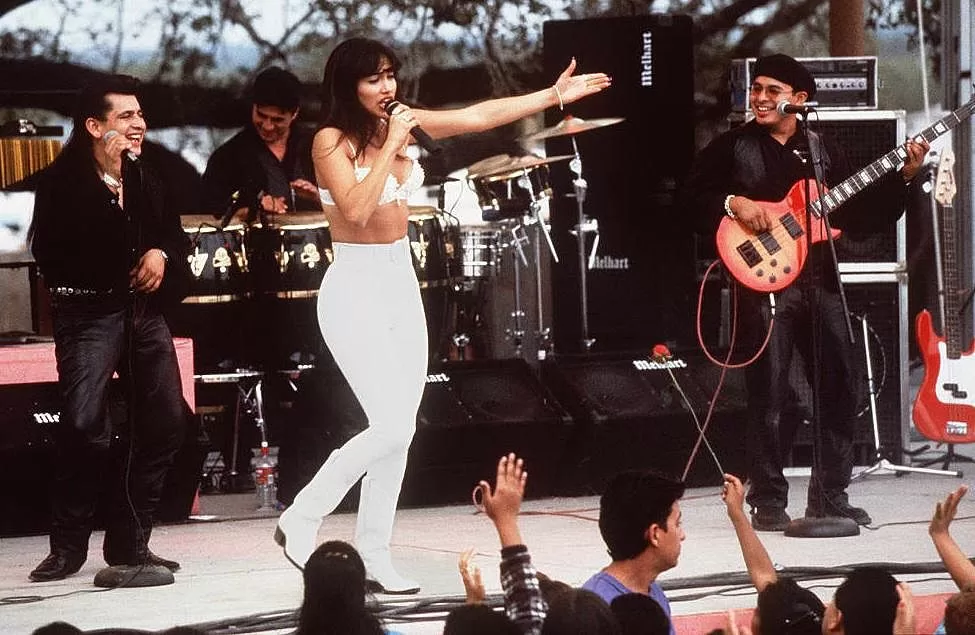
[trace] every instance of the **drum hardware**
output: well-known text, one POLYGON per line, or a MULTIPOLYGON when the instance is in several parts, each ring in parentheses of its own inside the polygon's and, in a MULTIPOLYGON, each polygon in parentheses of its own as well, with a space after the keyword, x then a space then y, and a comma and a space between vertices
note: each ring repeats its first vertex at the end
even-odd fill
POLYGON ((595 340, 589 337, 588 312, 587 268, 590 263, 594 263, 595 249, 598 244, 598 225, 593 226, 584 213, 584 204, 588 185, 583 176, 582 162, 575 136, 579 133, 621 123, 624 118, 608 118, 585 120, 569 115, 556 125, 525 137, 524 140, 535 141, 570 135, 573 153, 568 167, 575 176, 573 186, 578 212, 575 235, 578 243, 578 260, 580 276, 581 343, 583 352, 589 352, 595 340), (586 232, 597 231, 593 251, 587 259, 586 251, 586 232))
POLYGON ((238 391, 234 415, 232 445, 229 472, 225 473, 221 481, 221 488, 225 491, 240 491, 248 488, 250 473, 239 474, 237 460, 240 431, 240 419, 242 413, 252 418, 260 433, 262 441, 266 441, 266 426, 264 416, 263 393, 263 383, 264 373, 253 369, 237 369, 233 372, 194 375, 194 381, 203 384, 221 384, 232 383, 236 385, 238 391))
MULTIPOLYGON (((600 238, 598 224, 598 220, 590 217, 581 228, 582 234, 594 233, 594 239, 588 255, 587 264, 587 269, 593 269, 595 265, 599 242, 600 238)), ((578 237, 580 229, 579 225, 575 225, 569 232, 572 235, 578 237)))

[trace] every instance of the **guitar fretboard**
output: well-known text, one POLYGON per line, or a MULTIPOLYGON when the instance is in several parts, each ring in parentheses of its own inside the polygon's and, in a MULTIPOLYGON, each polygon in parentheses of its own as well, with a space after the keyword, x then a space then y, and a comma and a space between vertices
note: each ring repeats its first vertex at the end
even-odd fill
MULTIPOLYGON (((845 202, 887 173, 903 164, 907 157, 906 148, 902 145, 889 152, 835 186, 821 198, 811 203, 812 212, 818 216, 830 213, 845 202)), ((955 127, 975 112, 975 97, 965 104, 942 118, 913 137, 916 142, 923 139, 929 143, 955 127)))

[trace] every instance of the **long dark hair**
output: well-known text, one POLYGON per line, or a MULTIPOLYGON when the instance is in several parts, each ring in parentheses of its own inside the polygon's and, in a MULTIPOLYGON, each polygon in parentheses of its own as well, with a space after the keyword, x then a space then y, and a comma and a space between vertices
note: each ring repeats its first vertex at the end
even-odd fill
POLYGON ((376 119, 362 107, 358 97, 358 82, 363 78, 375 74, 385 59, 396 73, 401 67, 401 62, 393 50, 383 43, 372 39, 357 37, 345 40, 332 51, 325 65, 321 94, 322 106, 320 127, 335 127, 354 140, 357 154, 361 155, 366 146, 377 131, 376 119))
POLYGON ((299 625, 296 635, 382 635, 383 630, 379 620, 366 606, 366 575, 364 563, 355 548, 349 543, 342 541, 328 541, 319 546, 308 559, 303 572, 304 584, 304 599, 300 610, 299 625))

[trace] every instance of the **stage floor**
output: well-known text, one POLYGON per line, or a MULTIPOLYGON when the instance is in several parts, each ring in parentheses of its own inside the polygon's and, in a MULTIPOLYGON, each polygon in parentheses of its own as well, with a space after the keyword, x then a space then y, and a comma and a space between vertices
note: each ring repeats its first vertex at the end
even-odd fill
MULTIPOLYGON (((253 513, 254 497, 250 494, 201 496, 201 519, 154 529, 152 550, 183 563, 173 586, 105 591, 94 589, 91 579, 103 564, 100 551, 101 532, 92 539, 89 560, 78 574, 58 582, 31 584, 26 575, 47 554, 47 536, 12 537, 0 541, 0 633, 25 634, 53 620, 64 620, 84 629, 115 627, 156 629, 292 611, 302 602, 301 574, 289 565, 271 539, 276 518, 253 513)), ((886 471, 855 481, 850 488, 851 501, 868 509, 875 524, 855 538, 801 539, 766 533, 761 536, 775 562, 785 568, 887 563, 912 573, 896 573, 899 579, 911 582, 915 594, 945 593, 955 589, 946 573, 912 565, 939 562, 927 534, 927 523, 936 502, 969 478, 912 474, 899 478, 886 471)), ((394 557, 400 569, 423 584, 422 596, 395 603, 402 608, 420 599, 461 597, 464 591, 457 572, 458 554, 475 546, 489 593, 498 593, 498 540, 489 519, 469 506, 447 506, 400 510, 394 536, 394 557)), ((661 576, 676 615, 754 606, 752 589, 729 590, 739 585, 744 566, 717 487, 689 489, 682 505, 686 537, 679 566, 661 576)), ((597 528, 598 497, 540 499, 525 501, 520 525, 538 570, 576 586, 608 562, 597 528)), ((964 549, 975 550, 975 502, 964 500, 953 532, 964 549)), ((342 512, 325 520, 320 538, 352 539, 354 515, 342 512)), ((427 622, 387 621, 388 628, 405 634, 441 632, 442 624, 426 612, 427 622)), ((791 477, 790 513, 802 515, 808 478, 800 475, 791 477)), ((822 579, 805 583, 826 599, 831 596, 838 579, 822 579)), ((279 629, 247 632, 289 632, 279 629)))

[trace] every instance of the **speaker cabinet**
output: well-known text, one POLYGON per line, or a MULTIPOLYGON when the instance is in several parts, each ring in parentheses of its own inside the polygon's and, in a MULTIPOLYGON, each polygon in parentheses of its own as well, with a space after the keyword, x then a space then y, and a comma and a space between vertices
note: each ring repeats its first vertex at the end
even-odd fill
MULTIPOLYGON (((859 398, 854 439, 855 462, 860 466, 874 463, 873 414, 870 404, 867 368, 867 351, 869 353, 875 393, 877 422, 882 455, 896 462, 901 462, 903 448, 908 444, 909 398, 907 346, 908 329, 907 302, 907 277, 905 273, 891 274, 878 273, 874 274, 842 274, 860 363, 859 384, 854 387, 859 398), (867 347, 864 346, 863 320, 867 323, 867 347)), ((805 420, 799 429, 791 460, 792 465, 810 465, 812 456, 811 390, 802 370, 802 360, 796 357, 790 375, 805 420)))
POLYGON ((693 280, 692 232, 675 205, 676 192, 689 167, 694 151, 692 21, 688 15, 654 15, 545 22, 543 33, 543 56, 546 75, 556 77, 574 55, 578 73, 604 71, 613 77, 613 88, 567 106, 564 113, 549 108, 546 125, 555 125, 567 114, 583 119, 624 118, 618 123, 588 130, 572 137, 551 137, 545 145, 548 156, 571 154, 576 141, 587 187, 583 207, 586 216, 598 222, 599 242, 594 254, 591 233, 585 246, 586 264, 580 263, 579 245, 573 232, 579 220, 579 210, 567 161, 551 164, 551 178, 554 197, 550 205, 553 241, 560 259, 552 271, 554 340, 558 352, 569 353, 582 351, 581 267, 586 266, 588 298, 588 335, 595 339, 595 351, 635 350, 658 341, 684 341, 691 335, 688 310, 693 280))
MULTIPOLYGON (((417 417, 417 429, 411 448, 400 499, 402 506, 468 502, 476 482, 494 476, 498 460, 504 453, 515 452, 526 460, 532 475, 527 493, 530 497, 554 494, 571 422, 523 359, 445 362, 431 367, 417 417)), ((334 366, 307 376, 298 386, 293 425, 280 426, 279 500, 288 504, 309 480, 330 452, 366 426, 366 417, 346 381, 334 366)), ((353 508, 358 497, 353 491, 342 504, 345 509, 353 508)))
MULTIPOLYGON (((608 479, 621 470, 649 468, 680 478, 698 440, 699 434, 692 411, 703 426, 710 404, 714 399, 714 410, 706 435, 724 471, 744 474, 744 389, 741 371, 728 371, 722 381, 720 370, 694 352, 686 351, 677 355, 668 363, 658 363, 637 355, 559 356, 543 364, 543 380, 575 421, 568 462, 576 467, 567 486, 577 493, 601 492, 608 479), (722 388, 714 398, 720 380, 722 388)), ((702 444, 697 451, 687 478, 688 485, 708 485, 721 483, 721 473, 706 446, 702 444)))
MULTIPOLYGON (((7 385, 0 386, 0 458, 5 470, 14 478, 14 486, 7 491, 4 512, 0 517, 0 537, 48 532, 50 524, 50 486, 55 463, 54 428, 60 420, 61 400, 57 384, 52 382, 7 385)), ((198 427, 190 425, 184 442, 174 459, 174 466, 170 469, 155 515, 162 522, 185 520, 190 512, 197 489, 205 453, 198 427)), ((106 468, 101 498, 107 500, 110 483, 121 477, 125 456, 128 449, 127 437, 116 434, 112 439, 109 456, 112 462, 110 469, 106 468)), ((125 430, 127 412, 119 385, 114 381, 111 386, 109 417, 114 430, 125 430)), ((100 507, 95 522, 102 527, 105 510, 100 507)), ((192 419, 187 407, 187 419, 192 419)))

